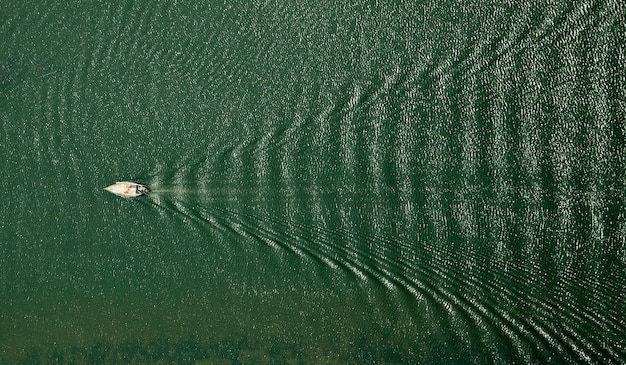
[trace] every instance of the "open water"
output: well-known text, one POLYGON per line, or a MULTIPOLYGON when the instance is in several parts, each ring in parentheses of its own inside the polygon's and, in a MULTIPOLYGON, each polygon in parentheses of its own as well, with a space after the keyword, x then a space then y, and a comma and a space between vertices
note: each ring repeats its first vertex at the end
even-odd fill
POLYGON ((623 1, 490 1, 486 0, 354 1, 7 1, 0 3, 0 364, 110 364, 252 364, 273 363, 345 364, 626 363, 626 175, 626 37, 623 1), (102 189, 122 179, 147 183, 154 192, 145 197, 124 200, 102 189))

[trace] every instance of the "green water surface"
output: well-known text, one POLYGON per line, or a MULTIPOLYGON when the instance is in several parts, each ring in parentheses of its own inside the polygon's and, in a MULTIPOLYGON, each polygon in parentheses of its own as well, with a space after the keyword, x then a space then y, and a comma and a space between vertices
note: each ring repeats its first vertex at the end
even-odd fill
POLYGON ((99 2, 39 1, 0 1, 0 364, 240 364, 625 363, 626 221, 624 207, 626 48, 623 5, 617 1, 506 2, 474 1, 142 1, 99 2), (148 196, 127 200, 106 192, 103 187, 124 180, 141 181, 153 190, 148 196))

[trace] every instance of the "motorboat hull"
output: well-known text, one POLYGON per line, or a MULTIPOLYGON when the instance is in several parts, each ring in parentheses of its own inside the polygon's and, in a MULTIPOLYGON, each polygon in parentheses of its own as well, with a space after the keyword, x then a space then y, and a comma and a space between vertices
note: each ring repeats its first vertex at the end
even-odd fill
POLYGON ((141 184, 133 182, 123 181, 125 182, 118 182, 105 188, 108 191, 116 195, 124 197, 136 197, 141 196, 147 194, 149 190, 146 185, 141 184))

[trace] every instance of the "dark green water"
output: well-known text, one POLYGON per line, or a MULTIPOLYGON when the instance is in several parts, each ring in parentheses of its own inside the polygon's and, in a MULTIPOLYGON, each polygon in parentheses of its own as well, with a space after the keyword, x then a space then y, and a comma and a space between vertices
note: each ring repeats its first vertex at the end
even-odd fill
POLYGON ((621 363, 626 362, 626 223, 625 208, 626 122, 626 40, 624 6, 620 1, 501 2, 468 1, 207 1, 130 1, 108 4, 74 1, 1 1, 0 14, 0 363, 153 364, 212 364, 621 363), (119 180, 144 181, 154 192, 133 200, 116 197, 102 188, 119 180))

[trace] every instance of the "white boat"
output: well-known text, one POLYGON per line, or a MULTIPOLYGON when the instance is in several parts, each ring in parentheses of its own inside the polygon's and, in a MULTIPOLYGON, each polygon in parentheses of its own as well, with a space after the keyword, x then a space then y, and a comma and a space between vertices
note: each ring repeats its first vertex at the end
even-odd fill
POLYGON ((141 196, 146 194, 150 191, 147 186, 139 183, 131 182, 123 181, 125 182, 118 182, 105 188, 108 191, 116 195, 124 197, 134 197, 141 196))

